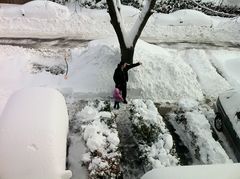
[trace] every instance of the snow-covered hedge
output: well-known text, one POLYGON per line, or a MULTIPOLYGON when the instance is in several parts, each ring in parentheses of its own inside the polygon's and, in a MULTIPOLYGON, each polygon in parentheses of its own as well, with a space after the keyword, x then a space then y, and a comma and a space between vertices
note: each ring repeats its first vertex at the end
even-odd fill
POLYGON ((102 101, 95 102, 90 103, 84 107, 82 111, 77 114, 77 118, 82 131, 82 136, 86 143, 87 150, 85 154, 83 154, 82 160, 84 164, 88 168, 90 178, 105 177, 103 178, 110 177, 114 177, 119 176, 121 172, 120 169, 120 161, 121 155, 118 146, 120 141, 118 137, 118 133, 116 129, 115 116, 110 112, 106 110, 109 104, 106 104, 102 101))
POLYGON ((162 118, 159 114, 157 109, 154 104, 151 100, 139 100, 137 99, 132 101, 131 114, 131 119, 133 126, 133 133, 135 137, 138 142, 140 151, 142 155, 141 157, 145 160, 147 168, 156 168, 164 166, 173 166, 178 165, 179 161, 173 154, 173 139, 165 125, 162 118))
POLYGON ((214 118, 214 112, 208 107, 206 105, 202 107, 197 101, 191 99, 183 98, 179 102, 177 110, 169 115, 170 122, 176 130, 176 132, 180 137, 184 144, 189 150, 191 154, 195 164, 206 164, 223 163, 227 163, 232 162, 227 155, 224 150, 219 143, 213 138, 210 124, 207 118, 214 118))

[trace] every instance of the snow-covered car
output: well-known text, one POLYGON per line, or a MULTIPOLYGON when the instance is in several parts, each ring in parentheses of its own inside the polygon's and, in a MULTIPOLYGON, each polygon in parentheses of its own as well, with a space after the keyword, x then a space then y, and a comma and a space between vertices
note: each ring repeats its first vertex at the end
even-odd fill
POLYGON ((162 167, 155 169, 151 170, 142 176, 141 179, 239 179, 240 177, 240 171, 239 173, 240 168, 240 164, 239 163, 235 163, 233 164, 224 164, 204 165, 183 166, 167 167, 162 167))
POLYGON ((68 120, 68 115, 65 100, 61 93, 56 90, 48 88, 34 87, 36 88, 29 88, 23 89, 13 94, 9 99, 4 109, 0 118, 0 179, 69 179, 72 175, 71 171, 65 169, 66 167, 66 150, 67 146, 68 120))
POLYGON ((233 147, 235 154, 239 162, 240 160, 240 90, 230 90, 220 94, 218 98, 214 109, 216 114, 215 120, 214 121, 214 125, 218 132, 223 132, 225 135, 230 141, 234 146, 233 147))

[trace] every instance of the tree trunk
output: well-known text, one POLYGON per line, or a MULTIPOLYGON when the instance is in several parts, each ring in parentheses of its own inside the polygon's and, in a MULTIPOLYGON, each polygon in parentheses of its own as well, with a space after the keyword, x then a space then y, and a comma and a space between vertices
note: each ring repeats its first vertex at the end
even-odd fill
POLYGON ((125 47, 126 48, 121 48, 121 61, 131 64, 133 63, 134 49, 134 47, 129 48, 125 47))

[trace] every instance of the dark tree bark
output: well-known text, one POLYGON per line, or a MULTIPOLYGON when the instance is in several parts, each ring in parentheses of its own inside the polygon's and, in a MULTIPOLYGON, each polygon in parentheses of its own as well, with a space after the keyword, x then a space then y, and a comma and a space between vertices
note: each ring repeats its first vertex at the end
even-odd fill
POLYGON ((134 47, 130 47, 130 48, 125 47, 120 49, 121 51, 121 61, 131 64, 133 63, 134 49, 134 47))
POLYGON ((110 16, 111 20, 111 24, 112 24, 115 31, 117 35, 120 46, 121 56, 121 61, 128 62, 126 63, 132 64, 133 62, 133 58, 134 54, 135 46, 139 37, 140 37, 142 31, 152 13, 151 9, 152 10, 153 9, 156 2, 156 0, 149 0, 149 5, 146 9, 145 8, 146 12, 141 12, 140 16, 138 20, 139 22, 135 24, 137 26, 137 30, 135 34, 130 34, 133 35, 132 41, 127 46, 126 41, 126 39, 124 39, 128 37, 124 37, 123 29, 123 24, 119 24, 122 22, 117 18, 121 17, 120 12, 120 7, 116 7, 116 0, 107 0, 108 8, 108 12, 110 16))

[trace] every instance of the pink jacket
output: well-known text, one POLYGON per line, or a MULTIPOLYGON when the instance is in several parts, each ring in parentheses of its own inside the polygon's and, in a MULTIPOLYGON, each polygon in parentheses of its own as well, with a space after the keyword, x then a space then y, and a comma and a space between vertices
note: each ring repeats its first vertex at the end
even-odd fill
POLYGON ((119 102, 123 101, 123 100, 120 90, 117 88, 115 88, 113 92, 113 97, 115 101, 119 102))

